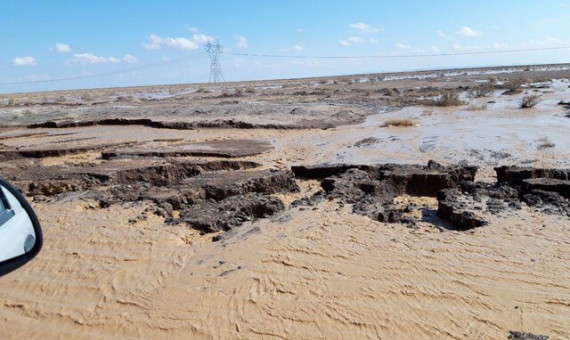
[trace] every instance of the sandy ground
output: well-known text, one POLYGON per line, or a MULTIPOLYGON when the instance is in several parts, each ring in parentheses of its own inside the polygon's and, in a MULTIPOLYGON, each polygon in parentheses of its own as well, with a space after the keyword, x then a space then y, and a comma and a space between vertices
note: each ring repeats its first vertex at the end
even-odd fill
MULTIPOLYGON (((168 339, 232 339, 341 339, 506 339, 510 330, 544 334, 553 339, 570 339, 570 221, 564 217, 540 213, 525 205, 518 214, 489 215, 489 225, 468 231, 453 231, 442 225, 420 222, 415 229, 399 224, 386 224, 352 213, 350 206, 327 200, 314 207, 290 208, 270 218, 247 222, 219 242, 183 225, 167 225, 161 217, 151 215, 147 221, 128 223, 145 209, 146 203, 127 203, 102 209, 89 200, 65 200, 49 203, 33 203, 44 229, 44 249, 30 264, 0 279, 0 339, 168 339)), ((448 108, 413 106, 372 114, 362 122, 324 130, 228 129, 170 130, 135 126, 122 127, 102 126, 62 129, 33 129, 42 135, 0 139, 4 147, 17 148, 55 144, 83 144, 141 142, 142 147, 152 148, 177 142, 152 142, 157 139, 170 138, 194 142, 216 139, 255 139, 271 141, 275 150, 245 159, 261 162, 265 168, 289 169, 290 165, 334 162, 366 164, 383 163, 427 163, 431 158, 446 165, 463 161, 480 166, 479 180, 494 181, 493 165, 514 164, 566 168, 570 167, 570 121, 566 107, 556 104, 569 98, 568 82, 555 82, 549 90, 543 90, 541 101, 534 109, 522 110, 517 106, 524 94, 471 99, 470 106, 494 100, 485 110, 472 111, 467 106, 448 108), (386 120, 396 118, 414 119, 415 127, 381 127, 386 120), (541 149, 539 139, 546 136, 555 146, 541 149), (370 144, 354 146, 364 138, 373 138, 370 144)), ((102 162, 97 151, 40 159, 45 166, 69 163, 102 162)), ((275 195, 287 203, 318 189, 318 181, 297 180, 301 193, 275 195)), ((437 199, 405 196, 397 201, 426 204, 426 214, 435 214, 437 199)), ((2 134, 30 133, 24 128, 5 130, 2 134)))

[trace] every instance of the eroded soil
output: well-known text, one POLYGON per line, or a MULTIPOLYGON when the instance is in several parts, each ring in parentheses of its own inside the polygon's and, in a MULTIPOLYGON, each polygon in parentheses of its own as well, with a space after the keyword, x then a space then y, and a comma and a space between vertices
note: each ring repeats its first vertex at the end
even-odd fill
POLYGON ((101 90, 77 93, 25 94, 0 109, 4 127, 0 129, 0 172, 31 199, 45 230, 45 249, 30 265, 0 280, 2 335, 24 338, 342 338, 544 338, 570 338, 570 259, 567 252, 570 241, 570 121, 566 102, 570 97, 566 68, 553 69, 471 70, 463 73, 380 75, 203 86, 101 90), (429 104, 444 88, 457 90, 466 105, 440 108, 429 104), (534 109, 520 109, 520 99, 530 93, 539 93, 542 99, 534 109), (508 90, 506 83, 518 77, 530 78, 519 92, 508 90), (485 84, 492 89, 483 97, 466 97, 470 90, 485 84), (412 120, 412 126, 386 126, 386 120, 412 120))

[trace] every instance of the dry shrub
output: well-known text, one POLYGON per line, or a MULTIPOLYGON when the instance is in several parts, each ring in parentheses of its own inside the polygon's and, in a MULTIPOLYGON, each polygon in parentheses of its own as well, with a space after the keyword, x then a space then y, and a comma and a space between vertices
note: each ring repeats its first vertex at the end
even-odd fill
POLYGON ((493 88, 489 86, 479 86, 469 90, 468 95, 471 98, 476 98, 487 97, 491 95, 493 91, 493 88))
POLYGON ((400 91, 396 88, 384 88, 380 90, 382 94, 383 94, 386 96, 396 96, 400 94, 400 91))
POLYGON ((555 144, 546 137, 544 137, 537 140, 538 143, 537 148, 540 149, 551 148, 555 147, 555 144))
POLYGON ((82 94, 80 98, 81 98, 82 101, 93 101, 94 99, 94 98, 91 94, 87 93, 83 93, 85 94, 82 94))
POLYGON ((14 106, 19 104, 19 100, 18 99, 14 97, 10 97, 8 101, 8 105, 10 106, 14 106))
POLYGON ((482 111, 487 109, 487 103, 484 103, 476 105, 478 104, 469 105, 467 108, 468 111, 482 111))
POLYGON ((515 78, 505 82, 504 87, 508 90, 503 94, 517 94, 521 92, 522 92, 521 87, 525 84, 525 80, 521 78, 515 78))
POLYGON ((538 103, 538 99, 541 98, 537 95, 530 95, 523 97, 521 104, 521 108, 531 108, 537 105, 538 103))
POLYGON ((245 89, 245 93, 251 94, 255 93, 255 88, 250 86, 245 89))
POLYGON ((391 127, 389 126, 398 127, 410 127, 415 126, 415 122, 413 120, 409 119, 390 119, 385 121, 382 127, 391 127))
POLYGON ((457 92, 450 90, 444 90, 439 97, 433 100, 432 101, 430 105, 443 107, 454 106, 464 105, 466 103, 465 102, 459 99, 459 95, 457 92))

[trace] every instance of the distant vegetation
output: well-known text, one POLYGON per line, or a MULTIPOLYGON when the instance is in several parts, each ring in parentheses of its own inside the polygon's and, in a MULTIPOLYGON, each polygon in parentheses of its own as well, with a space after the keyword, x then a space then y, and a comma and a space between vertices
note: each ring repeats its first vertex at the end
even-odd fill
POLYGON ((504 87, 508 90, 502 94, 508 95, 512 95, 521 93, 522 91, 521 87, 527 82, 521 78, 514 78, 507 82, 505 82, 504 87))
POLYGON ((473 88, 468 91, 468 96, 471 98, 477 98, 486 97, 490 96, 493 92, 493 88, 485 85, 486 86, 480 86, 473 88))
POLYGON ((443 90, 440 96, 435 99, 431 101, 431 105, 436 106, 444 107, 453 106, 458 106, 466 104, 465 102, 459 99, 459 94, 456 92, 452 90, 443 90))

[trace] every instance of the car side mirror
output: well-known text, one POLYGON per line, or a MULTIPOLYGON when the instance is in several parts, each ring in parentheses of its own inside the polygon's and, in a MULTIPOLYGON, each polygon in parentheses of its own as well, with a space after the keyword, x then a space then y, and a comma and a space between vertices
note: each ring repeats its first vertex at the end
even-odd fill
POLYGON ((0 276, 19 268, 38 254, 43 244, 43 240, 41 228, 36 215, 32 208, 24 196, 4 179, 0 177, 0 276))

